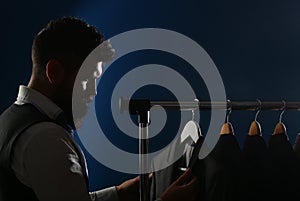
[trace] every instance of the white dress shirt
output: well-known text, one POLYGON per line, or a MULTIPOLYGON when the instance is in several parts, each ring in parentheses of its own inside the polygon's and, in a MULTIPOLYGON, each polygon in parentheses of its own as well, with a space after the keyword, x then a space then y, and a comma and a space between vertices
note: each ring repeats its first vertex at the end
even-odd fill
MULTIPOLYGON (((15 143, 12 156, 12 162, 11 166, 17 177, 23 184, 33 189, 38 199, 42 201, 119 201, 115 187, 111 187, 106 189, 94 192, 88 192, 85 174, 85 168, 80 163, 81 156, 77 154, 74 140, 72 135, 59 125, 52 122, 41 122, 33 125, 24 131, 15 143)), ((21 105, 27 103, 34 105, 38 110, 53 120, 59 115, 63 111, 49 99, 40 93, 24 86, 20 86, 18 97, 15 104, 21 105)))

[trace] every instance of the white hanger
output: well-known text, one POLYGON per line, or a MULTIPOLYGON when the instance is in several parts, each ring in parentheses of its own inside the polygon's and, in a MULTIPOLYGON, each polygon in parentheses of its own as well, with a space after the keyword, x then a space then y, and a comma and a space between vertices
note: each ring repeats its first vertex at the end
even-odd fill
MULTIPOLYGON (((194 142, 196 143, 200 136, 202 136, 201 129, 199 125, 195 120, 194 122, 194 110, 192 110, 192 120, 188 121, 183 130, 181 134, 181 143, 183 142, 190 137, 193 141, 194 142)), ((194 100, 198 101, 197 99, 194 100)))

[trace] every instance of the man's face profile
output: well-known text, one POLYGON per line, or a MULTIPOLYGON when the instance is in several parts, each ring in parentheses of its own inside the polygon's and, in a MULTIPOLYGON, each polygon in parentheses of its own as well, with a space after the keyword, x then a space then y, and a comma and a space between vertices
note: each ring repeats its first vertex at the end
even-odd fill
POLYGON ((102 72, 102 68, 103 62, 97 62, 99 63, 93 65, 89 65, 89 67, 85 72, 80 74, 81 75, 77 75, 73 91, 73 108, 77 111, 77 115, 75 116, 73 115, 74 122, 76 126, 76 128, 80 128, 82 123, 82 121, 86 114, 88 109, 89 103, 93 100, 97 93, 97 88, 96 83, 97 79, 101 76, 102 72))
POLYGON ((72 98, 72 111, 74 123, 76 128, 80 128, 82 123, 83 119, 87 113, 88 109, 88 105, 94 98, 96 94, 97 89, 96 88, 96 80, 102 75, 103 71, 103 65, 108 62, 109 62, 114 58, 115 51, 108 40, 103 42, 96 48, 92 51, 82 64, 77 73, 76 78, 74 78, 74 84, 72 98))

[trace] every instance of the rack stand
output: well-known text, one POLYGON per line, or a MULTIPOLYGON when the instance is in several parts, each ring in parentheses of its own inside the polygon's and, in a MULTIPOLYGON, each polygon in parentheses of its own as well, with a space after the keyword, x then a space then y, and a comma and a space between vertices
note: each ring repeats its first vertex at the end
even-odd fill
MULTIPOLYGON (((148 128, 150 121, 150 109, 151 107, 150 100, 130 100, 128 105, 129 113, 133 115, 138 115, 139 127, 139 157, 140 179, 140 201, 149 201, 150 196, 149 189, 149 181, 148 174, 145 172, 148 172, 148 156, 147 158, 148 150, 148 128)), ((124 107, 124 101, 123 104, 120 100, 120 109, 122 104, 124 107)))

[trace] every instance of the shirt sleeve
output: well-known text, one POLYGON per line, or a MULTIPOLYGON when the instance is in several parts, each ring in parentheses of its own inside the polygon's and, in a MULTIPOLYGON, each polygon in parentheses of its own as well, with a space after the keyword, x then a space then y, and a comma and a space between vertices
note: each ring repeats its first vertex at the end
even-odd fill
MULTIPOLYGON (((92 201, 120 201, 118 197, 117 192, 115 188, 116 187, 110 187, 108 188, 94 192, 90 192, 90 194, 92 201)), ((160 198, 158 198, 154 201, 164 201, 160 198)))
POLYGON ((110 187, 108 188, 94 192, 91 192, 90 194, 92 201, 119 201, 118 195, 115 187, 110 187))
POLYGON ((91 201, 86 183, 79 160, 79 158, 67 135, 69 135, 62 127, 50 122, 44 122, 32 126, 24 132, 17 142, 14 150, 13 169, 22 182, 33 189, 37 197, 41 201, 65 201, 69 200, 76 201, 91 201))

